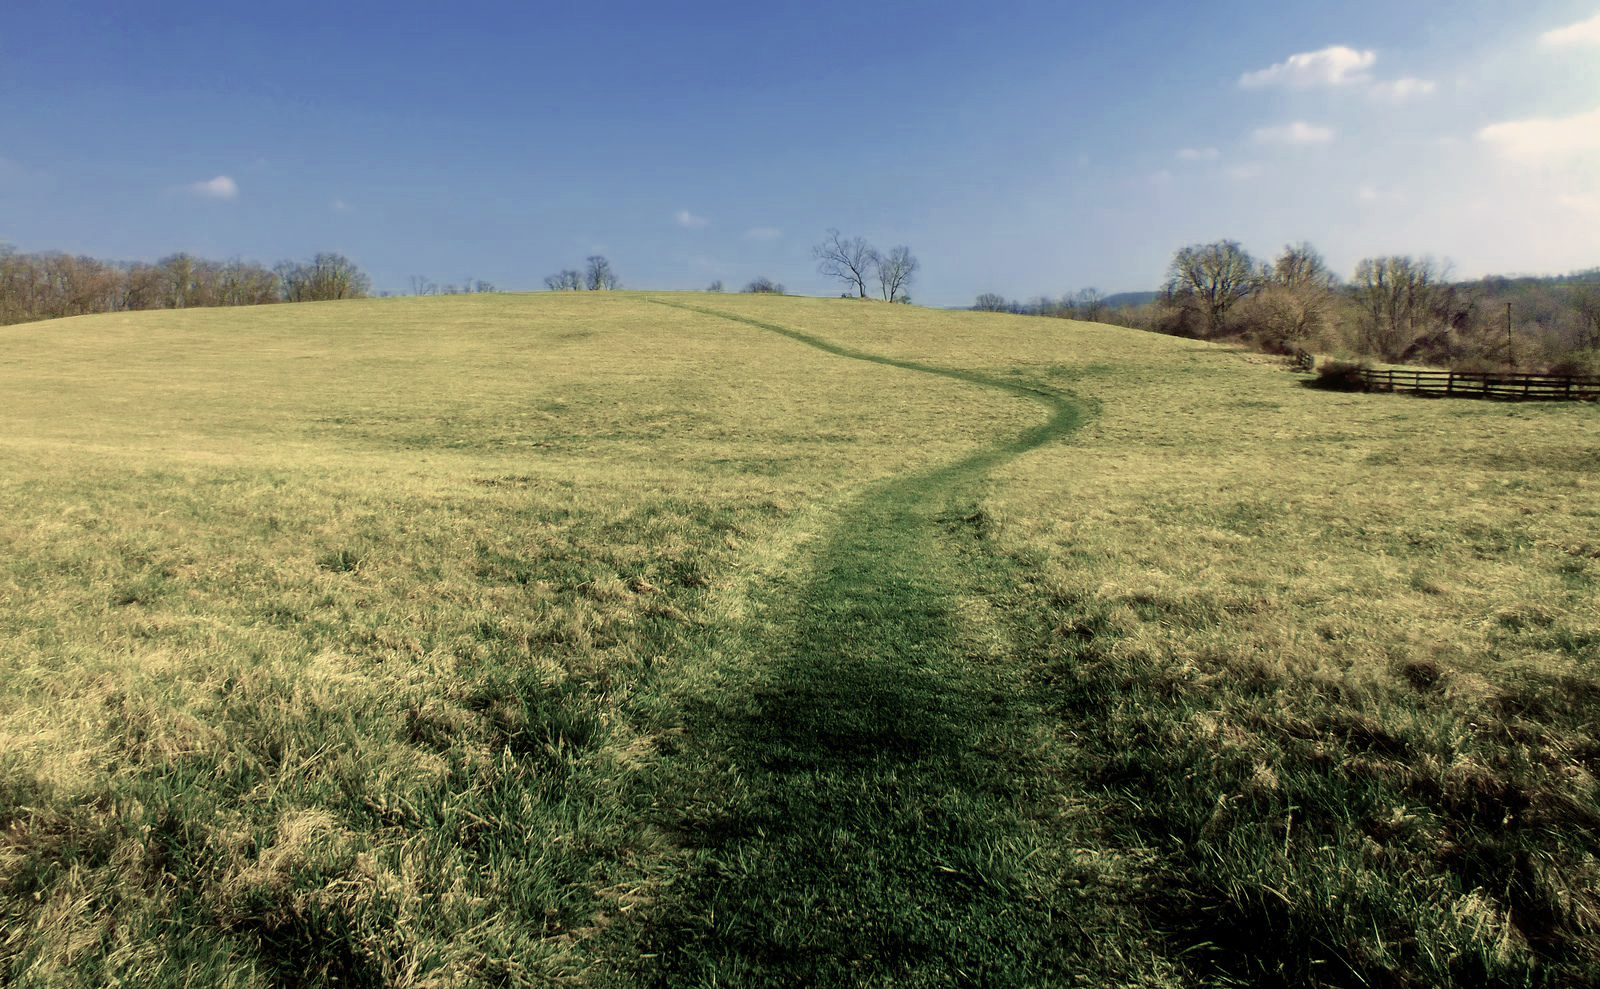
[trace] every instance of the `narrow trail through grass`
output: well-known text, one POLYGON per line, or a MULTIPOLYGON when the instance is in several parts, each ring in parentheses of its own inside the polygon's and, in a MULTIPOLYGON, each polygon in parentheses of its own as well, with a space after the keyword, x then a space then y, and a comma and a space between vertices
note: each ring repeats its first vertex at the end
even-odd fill
POLYGON ((700 777, 702 793, 673 825, 699 858, 675 892, 651 943, 658 985, 1032 984, 1059 967, 1066 920, 1054 914, 1062 871, 1042 808, 1054 798, 1049 767, 1039 756, 1050 726, 1008 656, 1003 628, 986 616, 985 581, 1005 581, 1001 562, 976 552, 986 518, 972 507, 986 472, 1013 456, 1071 433, 1081 422, 1078 408, 1062 397, 1000 380, 858 353, 783 327, 699 308, 851 359, 871 361, 1022 394, 1048 406, 1048 421, 948 466, 875 486, 857 503, 804 567, 805 580, 760 591, 775 622, 743 645, 760 657, 745 690, 702 697, 688 715, 688 743, 662 770, 700 777))

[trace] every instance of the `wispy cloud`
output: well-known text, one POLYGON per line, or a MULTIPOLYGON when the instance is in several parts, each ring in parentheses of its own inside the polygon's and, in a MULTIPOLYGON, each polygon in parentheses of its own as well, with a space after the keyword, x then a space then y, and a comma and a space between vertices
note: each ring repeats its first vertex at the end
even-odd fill
POLYGON ((1588 112, 1564 118, 1538 118, 1492 124, 1479 130, 1477 137, 1508 158, 1528 160, 1562 157, 1589 151, 1600 151, 1600 108, 1588 112))
POLYGON ((1375 99, 1398 103, 1430 95, 1438 88, 1433 81, 1409 77, 1374 83, 1370 92, 1375 99))
POLYGON ((1548 47, 1592 46, 1600 46, 1600 13, 1587 20, 1543 33, 1539 39, 1541 44, 1548 47))
POLYGON ((1265 69, 1245 73, 1239 80, 1239 85, 1245 89, 1281 85, 1297 88, 1346 85, 1367 80, 1366 72, 1376 61, 1376 53, 1370 50, 1359 51, 1340 44, 1313 52, 1294 54, 1285 61, 1265 69))
POLYGON ((235 180, 222 174, 212 179, 191 184, 188 188, 190 192, 204 198, 223 200, 231 200, 237 198, 239 190, 235 180))
POLYGON ((1203 148, 1183 148, 1177 152, 1177 156, 1180 160, 1189 161, 1215 161, 1222 155, 1216 147, 1205 147, 1203 148))
POLYGON ((1260 88, 1276 86, 1299 89, 1322 87, 1341 87, 1365 91, 1371 98, 1396 103, 1429 95, 1437 88, 1433 81, 1411 77, 1380 81, 1374 79, 1368 72, 1377 62, 1377 52, 1370 50, 1358 50, 1340 44, 1312 52, 1294 54, 1283 62, 1241 76, 1238 83, 1241 88, 1260 88))
POLYGON ((1558 204, 1575 212, 1589 214, 1600 219, 1600 193, 1590 194, 1575 193, 1571 194, 1557 195, 1556 200, 1558 204))
POLYGON ((745 235, 746 239, 761 241, 768 241, 780 239, 782 235, 781 229, 770 227, 756 227, 748 230, 745 235))
POLYGON ((1231 165, 1223 170, 1225 177, 1235 181, 1245 181, 1259 177, 1263 174, 1264 170, 1260 164, 1251 162, 1231 165))
POLYGON ((707 226, 710 221, 706 218, 695 214, 686 209, 677 212, 674 217, 675 221, 679 226, 687 228, 698 228, 707 226))
POLYGON ((1326 143, 1333 140, 1335 133, 1331 128, 1299 121, 1283 125, 1257 129, 1253 134, 1254 140, 1260 143, 1301 145, 1326 143))
POLYGON ((348 203, 341 199, 334 199, 331 204, 331 208, 338 213, 348 213, 353 212, 353 208, 348 203))

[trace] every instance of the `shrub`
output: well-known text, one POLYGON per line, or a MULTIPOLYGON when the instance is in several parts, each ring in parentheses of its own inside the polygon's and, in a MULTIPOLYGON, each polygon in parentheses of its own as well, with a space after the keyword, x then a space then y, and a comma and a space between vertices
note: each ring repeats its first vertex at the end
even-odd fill
POLYGON ((1478 374, 1499 372, 1504 370, 1504 364, 1483 354, 1465 356, 1450 362, 1450 370, 1460 373, 1478 374))
POLYGON ((1553 374, 1562 374, 1578 376, 1600 376, 1600 349, 1570 351, 1551 361, 1549 365, 1549 372, 1553 374))
POLYGON ((1308 383, 1316 387, 1338 391, 1363 391, 1366 387, 1364 372, 1371 369, 1370 363, 1340 360, 1330 360, 1323 363, 1317 370, 1317 377, 1308 383))

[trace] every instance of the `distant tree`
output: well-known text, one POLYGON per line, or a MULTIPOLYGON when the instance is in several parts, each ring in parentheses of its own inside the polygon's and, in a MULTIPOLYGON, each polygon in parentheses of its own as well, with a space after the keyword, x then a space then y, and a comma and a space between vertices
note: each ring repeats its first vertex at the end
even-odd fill
POLYGON ((1408 256, 1386 256, 1364 259, 1357 264, 1350 290, 1362 313, 1361 342, 1363 351, 1390 361, 1400 360, 1410 346, 1439 314, 1445 300, 1441 290, 1442 272, 1430 258, 1414 259, 1408 256))
POLYGON ((1014 304, 1001 295, 994 293, 984 293, 979 295, 973 308, 978 311, 999 312, 1010 312, 1015 308, 1014 304))
POLYGON ((1256 289, 1262 277, 1250 255, 1236 241, 1224 240, 1213 243, 1187 246, 1176 252, 1169 267, 1168 279, 1164 290, 1167 303, 1196 316, 1205 337, 1221 336, 1229 309, 1256 289))
POLYGON ((1244 336, 1266 353, 1293 354, 1318 348, 1333 336, 1333 316, 1339 299, 1330 291, 1309 286, 1287 287, 1270 280, 1254 293, 1234 306, 1229 317, 1230 331, 1244 336))
POLYGON ((186 253, 176 253, 156 262, 166 281, 164 308, 184 308, 216 305, 218 273, 214 264, 194 257, 186 253))
POLYGON ((813 256, 818 261, 818 273, 839 280, 854 287, 858 298, 867 298, 867 280, 877 266, 879 257, 875 249, 859 236, 848 238, 843 237, 837 229, 830 229, 825 240, 813 247, 813 256))
POLYGON ((606 257, 602 255, 592 255, 586 259, 586 267, 585 286, 592 291, 612 290, 620 288, 620 282, 606 257))
POLYGON ((225 306, 270 304, 280 301, 278 280, 271 271, 257 263, 235 259, 217 268, 218 280, 214 304, 225 306))
MULTIPOLYGON (((165 279, 160 269, 148 264, 139 263, 129 266, 123 277, 123 308, 132 311, 139 311, 160 308, 165 294, 165 279)), ((271 293, 275 301, 281 299, 279 281, 275 274, 268 272, 271 279, 271 293)))
POLYGON ((707 291, 711 293, 722 293, 724 290, 723 282, 719 279, 712 282, 707 291))
POLYGON ((1572 300, 1578 319, 1578 329, 1577 344, 1581 349, 1591 349, 1600 348, 1600 285, 1585 284, 1575 287, 1572 294, 1572 300))
POLYGON ((329 300, 363 298, 369 295, 371 290, 370 278, 351 260, 339 253, 323 252, 314 256, 311 263, 312 273, 313 295, 317 300, 329 300))
POLYGON ((1319 345, 1332 336, 1333 316, 1339 301, 1333 290, 1339 280, 1327 267, 1321 255, 1310 244, 1302 243, 1286 246, 1269 268, 1264 270, 1262 279, 1254 294, 1235 306, 1230 317, 1230 330, 1244 335, 1266 352, 1293 354, 1319 345))
POLYGON ((366 297, 370 291, 370 280, 351 260, 337 253, 325 252, 316 255, 308 262, 283 261, 274 269, 281 283, 284 300, 292 302, 325 301, 366 297))
POLYGON ((781 295, 785 293, 784 285, 773 282, 764 276, 759 276, 746 285, 742 290, 743 293, 752 294, 774 294, 781 295))
POLYGON ((909 301, 908 291, 920 264, 907 247, 902 245, 891 249, 887 254, 879 256, 876 261, 876 267, 878 279, 884 301, 903 302, 909 301))
POLYGON ((1338 285, 1338 277, 1329 270, 1323 257, 1309 243, 1302 242, 1286 246, 1273 263, 1270 280, 1281 286, 1292 289, 1303 288, 1332 289, 1338 285))
POLYGON ((1106 296, 1095 287, 1087 287, 1082 289, 1075 295, 1071 311, 1075 318, 1092 322, 1099 321, 1105 313, 1107 308, 1106 296))
POLYGON ((544 278, 545 286, 552 291, 577 291, 583 288, 584 282, 582 272, 570 269, 565 269, 557 273, 544 278))
POLYGON ((475 280, 473 283, 473 291, 478 294, 487 293, 493 293, 499 291, 494 284, 484 280, 475 280))

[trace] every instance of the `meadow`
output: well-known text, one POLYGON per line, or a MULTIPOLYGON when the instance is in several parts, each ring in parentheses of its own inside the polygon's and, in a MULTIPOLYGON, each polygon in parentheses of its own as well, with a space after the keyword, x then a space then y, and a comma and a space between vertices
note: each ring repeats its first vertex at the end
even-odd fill
POLYGON ((441 986, 470 985, 1581 985, 1600 980, 1600 523, 1600 418, 1593 404, 1498 404, 1314 391, 1279 364, 1208 344, 1094 324, 833 300, 623 292, 416 298, 79 317, 0 330, 0 843, 0 982, 15 985, 441 986))

